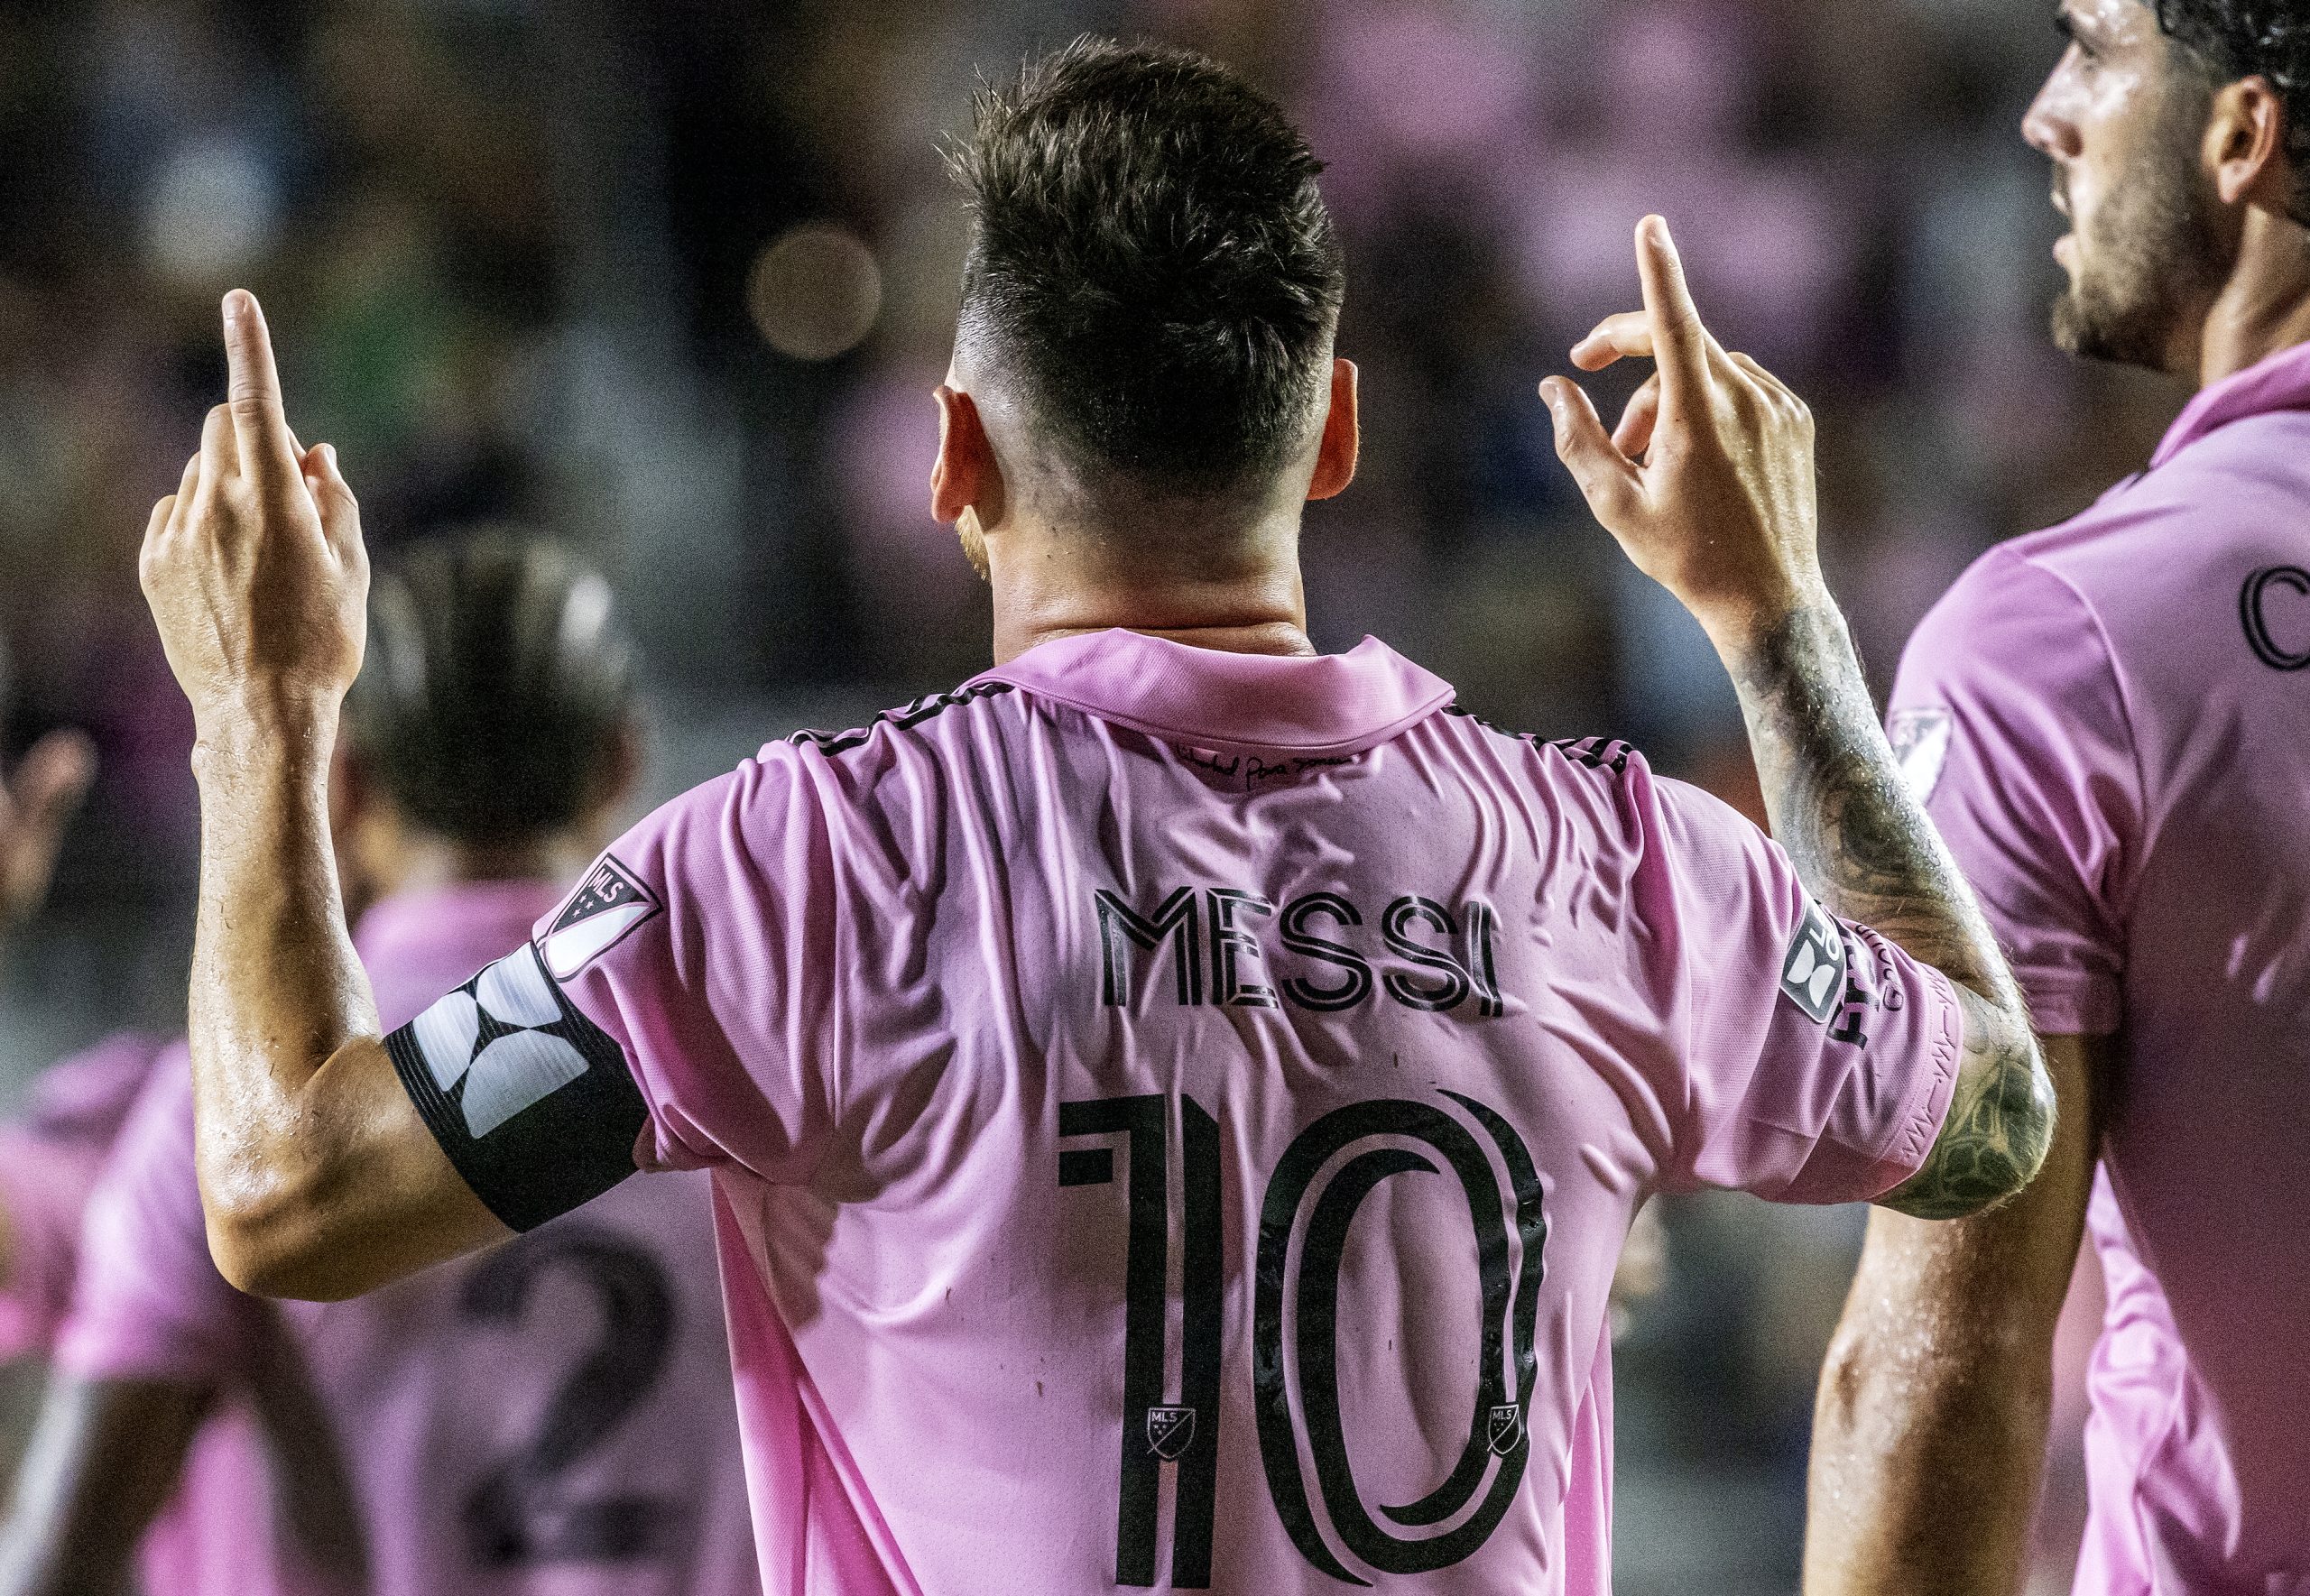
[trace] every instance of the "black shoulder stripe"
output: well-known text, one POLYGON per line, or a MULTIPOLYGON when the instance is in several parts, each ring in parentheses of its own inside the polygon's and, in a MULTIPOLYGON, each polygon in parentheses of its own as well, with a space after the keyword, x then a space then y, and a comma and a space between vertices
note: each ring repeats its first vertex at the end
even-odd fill
POLYGON ((387 1050, 415 1106, 462 1177, 492 1212, 515 1231, 525 1231, 596 1197, 635 1172, 634 1149, 649 1113, 620 1046, 571 1004, 526 943, 447 995, 386 1038, 387 1050))
POLYGON ((1621 740, 1594 736, 1574 739, 1544 739, 1534 733, 1508 732, 1455 702, 1446 706, 1444 713, 1474 721, 1479 725, 1500 735, 1526 743, 1536 748, 1551 749, 1583 768, 1608 770, 1616 774, 1625 774, 1630 756, 1635 752, 1631 745, 1621 740))
POLYGON ((878 726, 887 725, 898 729, 910 729, 937 716, 947 709, 984 697, 1013 691, 1012 685, 1005 681, 979 682, 951 692, 928 696, 900 708, 879 712, 864 726, 837 733, 803 729, 791 733, 787 740, 798 745, 808 743, 831 755, 847 752, 865 744, 878 726))

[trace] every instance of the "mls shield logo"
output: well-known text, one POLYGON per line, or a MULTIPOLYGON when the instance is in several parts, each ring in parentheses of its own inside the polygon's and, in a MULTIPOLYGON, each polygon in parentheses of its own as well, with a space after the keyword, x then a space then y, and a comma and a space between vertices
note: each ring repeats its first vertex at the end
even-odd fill
POLYGON ((1781 989, 1806 1015, 1817 1022, 1825 1023, 1838 1001, 1843 987, 1846 959, 1845 942, 1840 927, 1817 902, 1808 902, 1806 913, 1796 932, 1785 959, 1781 989))
POLYGON ((1505 1458, 1523 1439, 1524 1427, 1520 1407, 1515 1404, 1492 1406, 1488 1410, 1487 1437, 1490 1449, 1495 1454, 1505 1458))
POLYGON ((1936 786, 1951 747, 1953 723, 1948 711, 1939 708, 1895 710, 1887 720, 1888 736, 1904 784, 1917 803, 1927 802, 1936 786))
POLYGON ((566 981, 636 927, 660 911, 662 906, 637 877, 613 857, 604 853, 586 879, 558 912, 541 944, 544 964, 556 981, 566 981))
POLYGON ((1193 1407, 1149 1407, 1146 1416, 1146 1433, 1149 1448, 1158 1457, 1166 1461, 1175 1461, 1186 1452, 1194 1438, 1197 1415, 1193 1407))

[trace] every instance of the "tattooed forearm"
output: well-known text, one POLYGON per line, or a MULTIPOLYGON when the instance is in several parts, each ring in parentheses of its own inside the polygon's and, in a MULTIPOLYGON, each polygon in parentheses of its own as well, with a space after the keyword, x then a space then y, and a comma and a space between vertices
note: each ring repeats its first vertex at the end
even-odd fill
POLYGON ((1797 609, 1729 657, 1773 830, 1809 887, 1833 913, 1872 927, 1949 977, 1959 989, 1964 1025, 1964 1056, 1947 1120, 1926 1166, 1880 1202, 1920 1217, 1954 1217, 1978 1211, 2021 1190, 2041 1164, 2053 1130, 2054 1098, 2017 988, 1980 911, 1935 829, 1904 785, 1880 729, 1841 616, 1827 605, 1797 609))

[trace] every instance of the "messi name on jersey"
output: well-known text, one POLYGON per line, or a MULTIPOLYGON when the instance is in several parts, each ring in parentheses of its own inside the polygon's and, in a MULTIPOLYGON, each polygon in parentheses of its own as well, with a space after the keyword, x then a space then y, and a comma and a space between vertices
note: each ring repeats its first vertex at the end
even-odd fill
POLYGON ((1466 1009, 1469 1017, 1493 1018, 1506 1011, 1493 959, 1499 917, 1488 903, 1473 899, 1455 906, 1410 893, 1363 905, 1331 890, 1306 893, 1280 904, 1256 893, 1219 887, 1178 887, 1157 901, 1138 903, 1104 888, 1093 893, 1101 946, 1102 1003, 1130 1008, 1138 979, 1168 958, 1171 980, 1150 986, 1150 998, 1166 990, 1181 1005, 1289 1006, 1332 1012, 1381 1000, 1430 1012, 1466 1009))

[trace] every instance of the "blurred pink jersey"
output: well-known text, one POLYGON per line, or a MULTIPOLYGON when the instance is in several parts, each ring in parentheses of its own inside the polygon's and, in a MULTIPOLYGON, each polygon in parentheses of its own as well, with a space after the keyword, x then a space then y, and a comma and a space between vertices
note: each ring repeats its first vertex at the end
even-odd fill
MULTIPOLYGON (((593 1208, 491 1251, 345 1304, 263 1303, 234 1291, 210 1263, 195 1174, 190 1075, 180 1047, 154 1076, 92 1207, 82 1282, 58 1352, 62 1364, 88 1376, 208 1380, 254 1392, 275 1473, 268 1558, 274 1588, 393 1596, 735 1596, 757 1590, 726 1346, 722 1333, 708 1182, 693 1175, 634 1180, 593 1208)), ((365 916, 356 940, 387 1024, 397 1022, 523 929, 556 897, 553 887, 511 881, 394 897, 365 916)), ((266 1510, 258 1502, 244 1527, 262 1543, 266 1510)))
POLYGON ((1611 1411, 1606 1297, 1630 1215, 1649 1193, 1717 1184, 1802 1203, 1874 1197, 1919 1166, 1945 1114, 1961 1036, 1944 979, 1816 906, 1779 849, 1741 818, 1613 743, 1548 744, 1500 733, 1455 710, 1448 686, 1373 641, 1337 658, 1251 658, 1113 631, 1058 641, 854 733, 803 733, 670 805, 626 836, 524 946, 399 1038, 404 1079, 485 1198, 512 1212, 567 1154, 567 1133, 520 1149, 598 1038, 646 1099, 645 1161, 716 1168, 730 1326, 767 1588, 779 1595, 1068 1596, 1120 1586, 1277 1595, 1358 1584, 1424 1592, 1602 1592, 1609 1587, 1611 1411), (507 1014, 556 1010, 579 1010, 509 1047, 507 1014))
POLYGON ((0 1279, 0 1360, 48 1352, 69 1305, 79 1259, 80 1227, 88 1199, 117 1136, 165 1043, 156 1038, 124 1031, 43 1071, 17 1117, 0 1125, 0 1218, 8 1237, 8 1268, 0 1279))
POLYGON ((1982 558, 1922 623, 1903 662, 1890 726, 1910 775, 2009 948, 2042 1032, 2121 1037, 2089 1224, 2106 1272, 2110 1304, 2090 1376, 2090 1518, 2076 1588, 2084 1596, 2298 1596, 2310 1587, 2310 345, 2287 350, 2198 394, 2140 474, 2068 524, 2003 545, 1982 558))
MULTIPOLYGON (((5 1206, 12 1241, 12 1270, 0 1287, 0 1359, 51 1352, 68 1315, 79 1268, 83 1221, 92 1193, 167 1045, 158 1038, 122 1032, 42 1073, 23 1113, 0 1130, 0 1206, 5 1206)), ((217 1412, 186 1460, 177 1488, 149 1527, 137 1549, 140 1587, 147 1596, 265 1596, 272 1588, 267 1561, 252 1544, 241 1524, 265 1512, 264 1469, 254 1424, 245 1405, 228 1400, 217 1412)))

